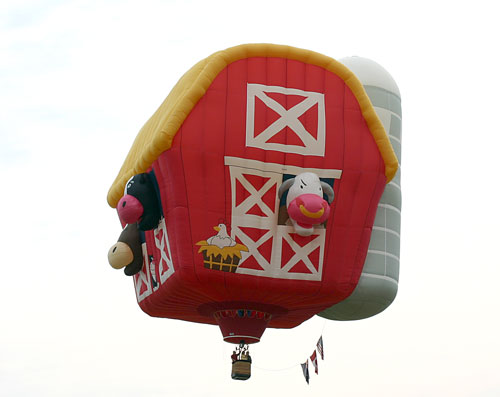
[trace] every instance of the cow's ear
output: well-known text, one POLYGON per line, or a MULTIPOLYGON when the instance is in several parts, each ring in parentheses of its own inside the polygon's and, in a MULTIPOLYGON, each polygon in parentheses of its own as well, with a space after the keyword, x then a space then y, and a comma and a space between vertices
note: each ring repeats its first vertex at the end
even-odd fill
POLYGON ((278 196, 281 200, 281 198, 286 190, 287 191, 293 184, 295 180, 295 178, 290 178, 283 182, 279 188, 278 192, 278 196))
POLYGON ((334 198, 334 192, 332 186, 323 181, 320 182, 323 189, 323 193, 327 195, 328 201, 329 205, 330 204, 333 202, 334 198))

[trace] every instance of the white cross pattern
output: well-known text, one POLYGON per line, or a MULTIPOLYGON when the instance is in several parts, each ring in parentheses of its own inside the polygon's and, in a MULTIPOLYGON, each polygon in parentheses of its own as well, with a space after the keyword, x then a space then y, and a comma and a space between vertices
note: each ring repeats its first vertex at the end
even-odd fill
POLYGON ((325 111, 324 94, 315 92, 277 86, 268 86, 260 84, 255 84, 247 83, 246 146, 291 153, 319 156, 324 156, 325 150, 325 111), (256 135, 255 126, 255 118, 258 117, 255 110, 256 98, 262 101, 264 105, 279 115, 279 118, 266 128, 261 133, 256 135), (289 127, 303 144, 303 146, 298 145, 270 142, 268 141, 286 127, 289 127), (289 109, 285 109, 282 105, 270 97, 265 93, 275 93, 287 95, 299 96, 305 99, 289 109), (298 118, 313 108, 317 104, 317 110, 314 116, 317 117, 317 131, 308 131, 298 118))
POLYGON ((158 265, 159 271, 160 280, 160 284, 162 284, 175 272, 171 256, 171 252, 169 242, 168 235, 165 222, 165 218, 162 218, 159 223, 158 227, 154 231, 154 238, 156 246, 160 252, 160 261, 158 265))
POLYGON ((151 276, 148 265, 148 255, 146 243, 142 243, 142 247, 143 261, 143 265, 141 271, 133 276, 136 294, 138 302, 140 302, 153 293, 153 288, 152 290, 151 276))
MULTIPOLYGON (((274 186, 276 186, 276 182, 273 178, 269 178, 258 191, 243 175, 239 175, 238 179, 241 184, 246 190, 250 195, 235 208, 238 213, 242 215, 247 213, 250 209, 257 205, 263 213, 267 216, 272 216, 275 211, 275 208, 271 209, 269 206, 264 203, 262 199, 265 194, 274 186)), ((276 208, 277 203, 275 203, 276 208)))
MULTIPOLYGON (((277 193, 283 179, 283 174, 290 174, 297 175, 305 171, 302 168, 271 163, 265 163, 255 160, 237 158, 226 156, 225 163, 230 169, 232 195, 231 228, 232 237, 238 240, 248 248, 248 253, 242 253, 242 259, 237 269, 237 273, 276 278, 304 280, 321 280, 326 232, 325 228, 315 228, 313 235, 301 245, 294 240, 295 231, 292 225, 278 225, 279 201, 277 193), (237 203, 237 183, 246 189, 249 195, 241 203, 237 203), (273 208, 264 202, 264 196, 274 187, 275 191, 274 204, 273 208), (246 178, 249 174, 262 179, 262 187, 256 189, 246 178), (260 215, 248 213, 256 204, 262 211, 260 215), (285 260, 283 255, 285 243, 291 253, 290 258, 285 260), (247 229, 252 229, 257 232, 258 238, 247 235, 247 229), (293 268, 300 263, 304 264, 301 271, 293 268), (259 250, 267 243, 266 255, 259 250), (251 261, 254 265, 245 268, 245 261, 251 261), (310 255, 319 249, 318 255, 310 255)), ((340 178, 341 170, 332 170, 308 169, 325 178, 340 178)))
POLYGON ((158 268, 159 275, 158 286, 153 288, 151 272, 150 268, 146 243, 142 243, 143 259, 143 266, 140 272, 134 275, 134 281, 137 299, 140 302, 157 290, 159 286, 165 282, 175 271, 171 257, 171 253, 166 226, 165 220, 163 217, 159 223, 157 228, 153 230, 155 246, 160 251, 160 258, 159 263, 155 264, 158 268))
MULTIPOLYGON (((285 271, 290 271, 297 264, 298 264, 301 260, 311 273, 311 274, 315 274, 317 271, 309 256, 314 251, 318 248, 320 249, 320 258, 323 257, 325 234, 325 229, 316 229, 312 236, 312 240, 303 246, 301 246, 294 241, 292 237, 291 237, 295 229, 288 227, 284 230, 280 230, 279 237, 287 242, 295 253, 280 270, 285 271), (313 238, 317 235, 320 237, 313 238)), ((279 244, 281 248, 284 244, 279 244)))

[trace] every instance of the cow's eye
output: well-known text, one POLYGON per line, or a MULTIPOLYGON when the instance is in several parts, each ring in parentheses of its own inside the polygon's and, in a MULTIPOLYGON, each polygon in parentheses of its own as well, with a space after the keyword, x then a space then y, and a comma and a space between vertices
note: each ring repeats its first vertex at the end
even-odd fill
POLYGON ((303 189, 303 186, 301 184, 300 188, 303 189))

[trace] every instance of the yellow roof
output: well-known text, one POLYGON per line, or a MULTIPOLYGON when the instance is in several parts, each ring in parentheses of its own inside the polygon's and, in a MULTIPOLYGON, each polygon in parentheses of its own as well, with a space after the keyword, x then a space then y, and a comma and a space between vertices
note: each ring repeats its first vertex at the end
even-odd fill
POLYGON ((398 161, 383 126, 378 117, 362 85, 356 76, 345 66, 333 59, 321 54, 311 51, 282 45, 266 44, 245 44, 217 52, 199 62, 184 74, 158 109, 140 130, 119 172, 108 193, 107 199, 110 206, 115 207, 123 194, 124 187, 129 178, 138 173, 146 172, 160 154, 171 147, 173 139, 184 121, 196 104, 200 100, 219 73, 232 62, 251 57, 275 57, 291 59, 318 66, 334 73, 344 80, 357 99, 363 115, 379 149, 386 166, 385 174, 388 182, 393 178, 398 168, 398 161))

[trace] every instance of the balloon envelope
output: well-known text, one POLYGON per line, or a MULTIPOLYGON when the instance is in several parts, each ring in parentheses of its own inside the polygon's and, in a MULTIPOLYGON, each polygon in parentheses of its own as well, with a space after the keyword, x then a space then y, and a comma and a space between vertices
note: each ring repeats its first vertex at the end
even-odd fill
MULTIPOLYGON (((215 54, 200 62, 187 72, 157 111, 141 130, 108 196, 109 204, 116 206, 122 195, 126 181, 133 175, 146 172, 154 182, 162 215, 155 228, 143 232, 143 269, 133 277, 139 306, 149 315, 220 325, 225 341, 257 343, 266 327, 289 328, 298 325, 315 314, 346 299, 357 286, 364 264, 378 203, 386 185, 397 171, 398 162, 384 128, 359 80, 347 67, 323 55, 290 47, 267 44, 238 46, 215 54), (289 217, 285 196, 278 196, 279 187, 288 179, 296 189, 318 187, 318 194, 322 196, 321 186, 330 186, 333 202, 323 197, 329 208, 328 217, 305 235, 289 217), (299 176, 307 172, 317 175, 317 182, 304 181, 299 176)), ((308 209, 305 200, 297 207, 308 217, 320 217, 324 212, 308 209)))

